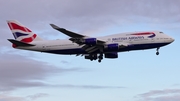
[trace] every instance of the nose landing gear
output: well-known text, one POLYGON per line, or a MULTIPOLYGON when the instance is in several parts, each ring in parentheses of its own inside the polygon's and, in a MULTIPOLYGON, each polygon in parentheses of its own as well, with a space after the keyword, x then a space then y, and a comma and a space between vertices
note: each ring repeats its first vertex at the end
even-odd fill
POLYGON ((159 49, 161 48, 157 48, 156 56, 157 55, 159 55, 159 49))

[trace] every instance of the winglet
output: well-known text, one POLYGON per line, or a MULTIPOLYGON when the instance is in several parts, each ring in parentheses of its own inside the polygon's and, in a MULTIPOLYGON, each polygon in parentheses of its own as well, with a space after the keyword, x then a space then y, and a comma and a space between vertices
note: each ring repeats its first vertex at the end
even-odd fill
POLYGON ((62 28, 61 28, 54 24, 50 24, 51 27, 55 29, 64 29, 62 28))
POLYGON ((54 24, 50 24, 50 25, 52 28, 57 30, 63 33, 67 30, 66 29, 58 27, 58 26, 54 24))

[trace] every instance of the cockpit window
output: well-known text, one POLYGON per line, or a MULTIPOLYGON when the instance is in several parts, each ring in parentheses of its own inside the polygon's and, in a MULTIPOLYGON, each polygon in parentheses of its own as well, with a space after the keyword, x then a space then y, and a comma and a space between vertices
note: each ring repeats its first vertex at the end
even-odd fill
POLYGON ((163 32, 158 32, 161 33, 163 34, 163 32))

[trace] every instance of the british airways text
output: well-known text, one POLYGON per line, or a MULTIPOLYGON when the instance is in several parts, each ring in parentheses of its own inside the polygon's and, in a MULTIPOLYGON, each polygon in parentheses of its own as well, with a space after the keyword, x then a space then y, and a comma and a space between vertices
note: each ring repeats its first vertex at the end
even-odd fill
POLYGON ((140 39, 144 39, 144 36, 139 36, 137 37, 122 37, 116 38, 112 38, 112 41, 116 41, 127 40, 133 40, 140 39))

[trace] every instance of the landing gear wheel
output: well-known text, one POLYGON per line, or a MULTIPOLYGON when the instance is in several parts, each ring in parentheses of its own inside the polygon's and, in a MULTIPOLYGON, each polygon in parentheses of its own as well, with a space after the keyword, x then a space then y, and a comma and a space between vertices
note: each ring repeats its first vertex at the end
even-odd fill
POLYGON ((103 58, 103 53, 100 53, 98 57, 99 61, 98 59, 99 64, 103 58))
POLYGON ((157 55, 159 55, 159 49, 161 48, 157 48, 156 56, 157 55))
POLYGON ((159 55, 159 52, 156 52, 156 55, 159 55))

